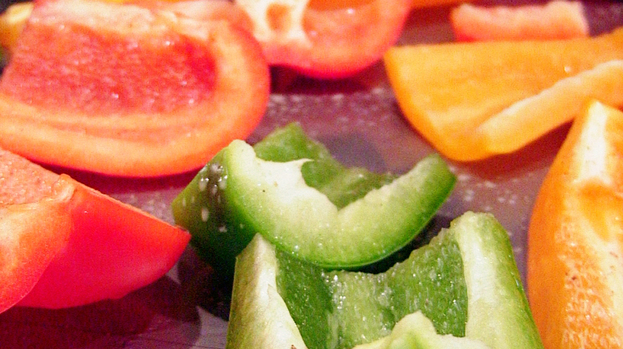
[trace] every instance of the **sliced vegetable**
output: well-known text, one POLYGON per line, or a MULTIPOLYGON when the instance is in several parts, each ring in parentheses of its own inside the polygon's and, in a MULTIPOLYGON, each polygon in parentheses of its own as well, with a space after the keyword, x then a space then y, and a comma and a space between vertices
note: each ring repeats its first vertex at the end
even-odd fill
POLYGON ((81 305, 107 299, 119 298, 162 277, 177 261, 190 240, 189 234, 135 208, 117 201, 79 183, 65 175, 57 175, 16 155, 4 150, 0 151, 0 213, 0 313, 14 305, 57 308, 81 305))
POLYGON ((54 0, 37 3, 0 81, 0 145, 16 153, 46 163, 121 176, 157 176, 178 173, 199 168, 231 140, 248 136, 259 122, 266 108, 269 94, 269 72, 260 47, 249 34, 225 21, 196 21, 170 11, 149 9, 135 5, 83 0, 54 0))
POLYGON ((188 229, 193 236, 193 243, 212 266, 228 275, 232 275, 235 257, 250 241, 255 233, 261 233, 270 241, 293 254, 323 266, 338 268, 354 268, 379 260, 404 246, 425 227, 452 190, 456 179, 440 156, 432 155, 418 163, 411 171, 393 180, 393 175, 373 175, 362 169, 347 169, 335 161, 322 145, 306 137, 299 126, 291 125, 256 145, 257 150, 242 141, 234 141, 213 158, 173 202, 172 207, 176 223, 188 229))
POLYGON ((324 194, 337 208, 343 208, 352 202, 365 196, 370 190, 379 188, 391 182, 399 176, 391 173, 375 173, 360 167, 346 167, 334 158, 329 151, 323 144, 308 137, 298 122, 290 124, 275 130, 253 146, 256 156, 263 160, 279 162, 284 162, 308 159, 313 160, 303 164, 301 171, 306 184, 324 194))
POLYGON ((530 302, 536 322, 546 347, 555 348, 576 348, 583 347, 604 348, 619 347, 623 341, 623 267, 621 263, 623 227, 621 219, 623 215, 623 180, 621 169, 623 162, 621 157, 623 126, 623 115, 621 111, 593 100, 574 122, 541 187, 534 206, 528 232, 527 275, 530 302))
POLYGON ((359 0, 343 1, 277 0, 236 0, 235 3, 247 13, 253 24, 253 34, 261 44, 269 64, 288 66, 306 75, 322 78, 339 78, 352 75, 370 66, 380 60, 384 51, 397 41, 411 8, 411 0, 359 0))
POLYGON ((611 33, 592 38, 544 41, 457 43, 395 47, 389 50, 385 57, 386 69, 398 102, 405 116, 414 127, 442 153, 453 160, 471 161, 516 151, 561 125, 570 122, 580 111, 584 103, 594 97, 612 105, 623 105, 623 52, 623 28, 611 33))
POLYGON ((487 6, 465 3, 451 10, 450 18, 455 37, 459 41, 519 40, 555 40, 588 37, 590 30, 582 2, 576 1, 555 0, 542 4, 517 5, 513 6, 504 5, 487 6))
POLYGON ((68 201, 72 193, 71 186, 64 180, 60 180, 50 195, 36 203, 18 204, 13 205, 7 204, 3 201, 0 205, 0 278, 0 312, 5 311, 20 301, 30 292, 50 263, 67 243, 71 230, 71 220, 67 213, 69 209, 68 201))
MULTIPOLYGON (((138 5, 152 10, 173 12, 180 15, 197 18, 203 20, 226 20, 249 31, 251 30, 252 24, 246 13, 230 2, 222 1, 189 0, 171 1, 167 0, 163 1, 155 0, 102 0, 109 2, 131 4, 138 5)), ((34 5, 32 1, 24 1, 11 4, 0 16, 0 46, 6 49, 10 52, 16 45, 17 39, 30 15, 34 5)))
POLYGON ((10 5, 0 16, 0 45, 6 52, 10 52, 16 44, 18 37, 23 29, 24 26, 33 9, 33 2, 19 2, 10 5))
POLYGON ((417 312, 407 315, 399 321, 396 324, 389 335, 373 342, 365 344, 361 344, 354 347, 356 349, 397 349, 402 348, 406 349, 413 348, 426 348, 435 349, 453 348, 476 349, 482 349, 491 348, 481 341, 471 339, 464 337, 456 337, 452 335, 438 335, 431 321, 419 311, 417 312))
POLYGON ((520 348, 542 348, 521 282, 507 233, 491 215, 467 213, 444 230, 427 245, 413 251, 408 259, 379 274, 344 271, 329 271, 295 258, 289 253, 279 250, 258 234, 238 258, 236 268, 227 341, 227 348, 270 348, 278 346, 288 348, 345 348, 373 342, 369 347, 388 347, 384 342, 422 341, 431 334, 427 322, 434 326, 433 333, 444 337, 429 340, 433 342, 446 340, 461 347, 520 348))

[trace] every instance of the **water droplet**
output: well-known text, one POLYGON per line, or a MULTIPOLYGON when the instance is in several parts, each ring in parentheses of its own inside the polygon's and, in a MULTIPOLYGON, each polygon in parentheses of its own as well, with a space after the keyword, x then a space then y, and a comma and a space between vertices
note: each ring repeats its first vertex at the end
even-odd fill
POLYGON ((227 186, 226 180, 227 178, 225 175, 224 177, 220 177, 218 183, 218 188, 221 190, 225 190, 227 186))
POLYGON ((209 178, 201 178, 198 183, 199 191, 202 192, 206 189, 209 182, 209 178))

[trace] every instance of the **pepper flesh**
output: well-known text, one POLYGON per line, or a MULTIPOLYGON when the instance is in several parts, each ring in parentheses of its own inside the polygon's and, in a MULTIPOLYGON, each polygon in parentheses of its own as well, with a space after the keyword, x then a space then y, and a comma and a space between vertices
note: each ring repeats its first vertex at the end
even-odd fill
POLYGON ((623 206, 622 155, 623 147, 623 112, 593 99, 573 123, 540 188, 532 212, 528 232, 527 277, 529 296, 535 319, 545 345, 552 348, 571 348, 586 347, 607 348, 620 346, 623 341, 623 309, 620 305, 623 301, 623 266, 621 260, 623 241, 623 227, 622 223, 623 206))
POLYGON ((411 0, 392 0, 346 1, 340 3, 338 7, 320 1, 296 0, 236 0, 235 3, 246 12, 253 24, 253 34, 263 47, 264 53, 270 65, 286 66, 306 75, 319 78, 341 78, 353 75, 379 61, 386 50, 397 41, 411 8, 411 0))
POLYGON ((432 155, 422 160, 409 172, 399 177, 391 174, 374 175, 362 169, 347 169, 335 161, 321 144, 307 138, 299 127, 292 125, 284 130, 276 130, 277 137, 268 136, 265 142, 257 143, 258 153, 249 145, 241 141, 234 141, 207 164, 171 204, 176 223, 192 232, 194 245, 213 267, 231 277, 236 256, 258 232, 294 254, 321 265, 338 268, 355 268, 382 258, 403 247, 424 228, 453 189, 456 178, 439 156, 432 155), (376 239, 381 234, 385 239, 376 239))
POLYGON ((245 31, 224 20, 196 21, 175 12, 129 4, 74 0, 54 0, 37 3, 4 71, 0 85, 0 145, 16 153, 41 162, 112 175, 138 177, 157 176, 179 173, 199 168, 232 139, 248 137, 263 116, 267 105, 270 86, 268 67, 257 42, 245 31))
POLYGON ((119 298, 162 277, 175 263, 187 246, 191 236, 186 232, 128 205, 124 204, 75 181, 66 175, 57 175, 15 154, 0 149, 0 211, 0 313, 14 305, 50 308, 60 308, 81 305, 107 299, 119 298))
MULTIPOLYGON (((449 228, 443 230, 426 245, 414 250, 408 259, 379 274, 344 271, 328 271, 300 260, 270 244, 259 233, 237 259, 227 342, 227 348, 244 348, 250 345, 259 348, 271 348, 273 343, 285 343, 284 347, 311 348, 346 348, 367 343, 372 348, 384 348, 382 341, 389 336, 401 336, 391 332, 395 325, 412 314, 422 314, 432 322, 436 334, 456 337, 460 344, 494 348, 543 348, 528 305, 507 233, 494 217, 488 214, 467 212, 452 222, 449 228), (376 340, 381 343, 369 343, 376 340)), ((411 329, 416 337, 419 329, 411 329)), ((410 338, 408 330, 401 334, 410 338)))
POLYGON ((544 4, 535 4, 515 6, 502 5, 492 6, 482 6, 464 3, 451 10, 450 19, 455 39, 459 41, 520 40, 554 40, 586 37, 590 36, 590 28, 584 10, 583 4, 578 1, 566 1, 554 0, 544 4))
POLYGON ((536 41, 511 41, 412 45, 392 48, 385 55, 387 73, 402 111, 413 127, 445 156, 458 161, 474 161, 517 151, 551 131, 571 121, 580 111, 587 100, 595 98, 612 105, 623 105, 623 27, 596 37, 562 40, 536 41))
MULTIPOLYGON (((119 1, 172 12, 202 21, 216 19, 224 19, 245 30, 253 33, 254 37, 260 42, 269 64, 290 67, 305 75, 320 78, 341 78, 351 76, 379 61, 384 51, 397 41, 411 8, 411 0, 349 0, 345 1, 273 0, 256 1, 238 0, 234 4, 227 2, 195 0, 173 1, 142 1, 119 1)), ((6 26, 12 32, 19 32, 19 26, 6 26)), ((12 42, 8 37, 0 42, 10 47, 12 42)))

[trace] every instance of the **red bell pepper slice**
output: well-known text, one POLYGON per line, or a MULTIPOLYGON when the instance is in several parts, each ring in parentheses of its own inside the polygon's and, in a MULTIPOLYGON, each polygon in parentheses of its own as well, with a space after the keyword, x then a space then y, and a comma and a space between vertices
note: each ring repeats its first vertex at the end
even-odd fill
POLYGON ((184 231, 126 204, 122 203, 77 182, 66 175, 57 175, 13 153, 0 149, 0 228, 0 313, 14 305, 59 308, 82 305, 102 300, 119 298, 162 277, 177 261, 187 246, 191 235, 184 231))
POLYGON ((14 50, 0 82, 0 146, 32 159, 61 166, 120 176, 158 176, 184 172, 201 167, 220 149, 236 138, 246 138, 259 123, 267 106, 270 87, 269 71, 260 46, 249 33, 224 20, 197 21, 174 12, 134 5, 82 0, 48 0, 37 2, 14 50))
POLYGON ((60 182, 52 194, 36 203, 18 204, 5 206, 4 202, 0 201, 0 312, 12 307, 29 293, 37 282, 46 268, 67 242, 71 228, 71 218, 66 214, 68 207, 68 199, 71 194, 71 187, 66 186, 66 182, 60 182))
POLYGON ((395 43, 400 35, 411 8, 412 0, 331 1, 287 0, 236 0, 235 3, 249 15, 253 24, 253 34, 261 44, 270 65, 288 66, 305 75, 320 78, 340 78, 352 75, 370 66, 380 60, 385 50, 395 43))

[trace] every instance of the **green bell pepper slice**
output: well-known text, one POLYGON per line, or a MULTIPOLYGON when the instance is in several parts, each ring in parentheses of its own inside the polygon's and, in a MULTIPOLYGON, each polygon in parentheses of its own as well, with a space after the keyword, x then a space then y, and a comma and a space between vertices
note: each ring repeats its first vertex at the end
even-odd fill
POLYGON ((353 348, 412 348, 416 343, 431 348, 459 347, 472 348, 543 348, 542 344, 530 311, 507 233, 495 218, 489 214, 467 212, 452 222, 449 228, 443 230, 426 245, 413 251, 409 258, 378 274, 349 271, 330 271, 294 257, 280 250, 258 234, 238 258, 233 288, 229 327, 227 337, 227 348, 353 348))
POLYGON ((177 224, 189 230, 193 237, 191 241, 203 258, 217 270, 232 276, 236 257, 258 232, 284 251, 326 268, 356 268, 382 259, 403 247, 423 230, 449 195, 457 179, 442 158, 434 153, 417 163, 413 169, 400 176, 389 174, 376 174, 360 168, 347 168, 334 159, 323 145, 307 137, 297 123, 274 132, 253 147, 241 140, 234 141, 215 156, 197 175, 172 203, 173 215, 177 224))

